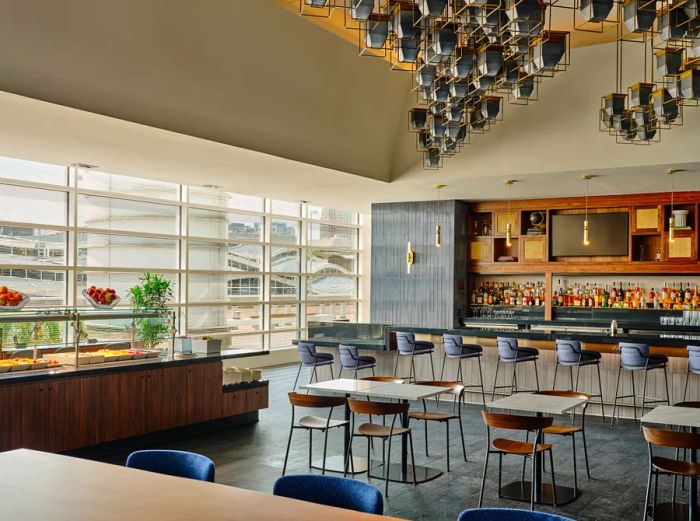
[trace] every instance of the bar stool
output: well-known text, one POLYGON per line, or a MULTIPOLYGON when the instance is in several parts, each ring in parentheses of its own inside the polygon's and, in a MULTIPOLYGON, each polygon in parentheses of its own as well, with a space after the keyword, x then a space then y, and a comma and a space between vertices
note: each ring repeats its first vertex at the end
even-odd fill
POLYGON ((539 382, 537 368, 537 360, 540 352, 535 348, 523 347, 518 347, 518 340, 515 338, 501 337, 497 337, 498 354, 498 358, 494 381, 492 396, 492 401, 495 397, 496 390, 502 388, 510 388, 512 393, 522 391, 533 391, 532 389, 522 388, 518 389, 516 369, 517 364, 525 362, 533 362, 535 371, 536 383, 536 390, 539 391, 539 382), (509 363, 513 364, 512 380, 511 385, 496 386, 499 368, 501 363, 509 363))
POLYGON ((478 506, 480 509, 482 505, 489 458, 490 454, 498 454, 499 458, 498 473, 498 485, 500 498, 502 466, 502 459, 504 455, 516 455, 532 460, 531 510, 534 510, 535 486, 535 473, 536 469, 535 458, 536 453, 549 453, 552 481, 554 507, 556 507, 556 489, 552 451, 552 444, 544 443, 531 443, 527 441, 514 440, 503 438, 491 439, 491 428, 498 429, 535 432, 535 440, 539 439, 543 430, 553 424, 553 417, 532 417, 482 411, 482 415, 487 428, 487 438, 486 453, 478 506))
MULTIPOLYGON (((649 469, 643 516, 643 521, 647 519, 647 510, 650 501, 652 477, 655 479, 654 494, 651 515, 655 517, 655 508, 657 503, 658 479, 659 475, 673 476, 675 481, 679 475, 691 479, 700 479, 700 464, 653 455, 653 446, 690 450, 700 450, 700 434, 656 429, 643 426, 642 430, 649 447, 649 469)), ((675 484, 673 490, 673 501, 675 504, 675 484)))
POLYGON ((465 388, 481 388, 482 402, 484 408, 486 407, 485 400, 485 393, 483 383, 483 376, 481 362, 481 357, 484 349, 479 345, 473 344, 464 344, 462 336, 458 335, 444 334, 443 339, 444 353, 440 379, 442 381, 446 362, 448 358, 458 360, 458 366, 456 380, 462 382, 465 388), (462 369, 462 360, 476 357, 478 364, 480 384, 464 384, 462 369))
MULTIPOLYGON (((700 409, 700 401, 684 401, 682 402, 674 403, 673 406, 676 407, 682 407, 687 408, 700 409)), ((675 499, 675 493, 677 480, 674 476, 673 489, 675 499)), ((680 453, 680 449, 676 449, 675 457, 678 461, 680 453)), ((686 488, 685 487, 685 477, 682 478, 682 489, 686 488)), ((682 459, 685 460, 686 458, 686 451, 687 450, 683 449, 683 455, 682 459)), ((685 431, 685 428, 679 426, 677 431, 685 431)))
POLYGON ((340 344, 339 346, 340 356, 340 367, 339 378, 341 377, 343 369, 348 369, 354 371, 353 378, 356 379, 359 370, 370 369, 372 370, 372 375, 374 375, 374 369, 376 365, 376 358, 369 356, 359 356, 357 347, 355 346, 340 344))
MULTIPOLYGON (((543 435, 555 435, 565 437, 571 436, 572 445, 574 488, 576 496, 578 494, 577 477, 576 448, 575 434, 580 433, 582 438, 586 469, 587 478, 591 480, 589 465, 585 429, 585 416, 588 405, 588 401, 583 406, 581 416, 581 420, 580 427, 574 424, 570 425, 562 425, 554 424, 542 430, 543 435)), ((582 398, 590 401, 590 395, 574 391, 558 390, 541 391, 536 394, 554 396, 573 398, 582 398)))
POLYGON ((601 414, 604 422, 605 421, 604 408, 604 402, 602 394, 602 382, 600 368, 601 354, 595 351, 583 350, 580 341, 572 340, 556 339, 556 350, 558 363, 555 368, 552 390, 556 389, 556 384, 557 370, 559 365, 569 368, 571 391, 578 391, 578 387, 580 371, 581 366, 595 366, 597 369, 597 373, 599 385, 599 394, 588 394, 589 398, 600 398, 601 414), (576 367, 576 377, 574 383, 573 371, 573 367, 576 367))
POLYGON ((285 475, 292 438, 294 431, 298 429, 309 431, 309 470, 312 465, 313 431, 319 431, 324 433, 324 444, 322 470, 322 474, 325 474, 326 458, 328 438, 328 433, 331 429, 346 426, 349 422, 345 420, 331 420, 332 414, 335 407, 344 406, 346 401, 345 397, 310 395, 291 392, 288 396, 292 408, 291 423, 288 441, 283 468, 282 475, 285 475), (295 411, 296 407, 315 409, 329 409, 327 417, 307 416, 302 417, 295 424, 295 411))
MULTIPOLYGON (((388 496, 388 491, 390 468, 392 439, 396 436, 407 435, 410 446, 411 461, 414 480, 414 485, 417 485, 414 454, 413 448, 412 431, 410 427, 401 427, 401 417, 409 412, 409 403, 398 403, 376 402, 351 399, 347 399, 348 407, 352 413, 351 420, 352 424, 350 442, 346 456, 345 475, 352 457, 352 445, 355 437, 364 437, 368 439, 367 450, 367 460, 371 462, 371 446, 370 442, 374 437, 387 441, 388 447, 386 457, 383 456, 385 471, 385 496, 388 496), (364 423, 355 429, 355 414, 371 415, 384 417, 393 416, 390 426, 368 423, 364 423), (395 424, 399 421, 399 427, 395 424)), ((367 472, 367 480, 370 481, 370 468, 367 472)))
POLYGON ((329 353, 318 353, 314 344, 309 342, 299 342, 298 347, 300 358, 300 364, 293 388, 293 392, 296 388, 302 367, 308 367, 312 368, 309 383, 313 381, 315 375, 318 382, 318 376, 316 371, 317 367, 325 366, 329 366, 331 374, 331 379, 333 379, 333 369, 332 367, 334 359, 333 355, 329 353))
POLYGON ((633 405, 634 419, 637 420, 637 401, 634 377, 635 372, 640 371, 644 371, 644 376, 642 394, 642 416, 646 404, 666 402, 670 406, 670 397, 668 385, 667 370, 668 358, 664 355, 650 355, 648 345, 639 343, 631 343, 619 342, 620 360, 620 364, 618 372, 613 411, 611 421, 611 426, 614 422, 618 399, 633 397, 633 405), (647 376, 648 372, 656 369, 662 369, 664 374, 666 393, 666 399, 659 399, 647 400, 645 395, 646 391, 647 376), (618 396, 621 373, 623 369, 630 371, 631 375, 632 391, 632 395, 618 396))
POLYGON ((394 372, 394 378, 397 374, 400 356, 410 356, 410 367, 408 381, 410 382, 412 376, 414 383, 416 380, 414 360, 414 356, 427 355, 430 360, 433 382, 435 379, 435 374, 432 354, 434 350, 434 343, 426 341, 416 341, 414 333, 396 332, 397 348, 397 354, 394 372))
MULTIPOLYGON (((409 417, 424 422, 425 426, 425 450, 426 456, 429 456, 428 451, 428 422, 444 423, 446 431, 446 449, 447 471, 450 472, 450 443, 449 426, 451 420, 457 420, 459 424, 464 461, 466 462, 467 460, 462 420, 461 407, 457 407, 457 413, 442 412, 437 410, 433 411, 428 411, 427 404, 427 400, 422 400, 423 411, 413 411, 409 412, 409 417)), ((448 388, 454 396, 456 403, 461 403, 463 395, 465 391, 465 386, 459 382, 449 381, 422 381, 420 385, 448 388)))
POLYGON ((687 346, 688 354, 688 363, 686 379, 684 391, 683 396, 683 402, 685 402, 687 397, 688 385, 691 372, 692 373, 700 376, 700 346, 692 345, 687 346))

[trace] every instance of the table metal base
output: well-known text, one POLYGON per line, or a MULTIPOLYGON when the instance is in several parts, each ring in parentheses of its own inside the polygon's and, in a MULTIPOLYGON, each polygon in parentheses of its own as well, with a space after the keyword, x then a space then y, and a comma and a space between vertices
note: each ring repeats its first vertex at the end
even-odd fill
MULTIPOLYGON (((402 465, 399 463, 391 463, 389 466, 389 481, 401 483, 414 483, 414 479, 412 466, 408 464, 406 472, 402 472, 402 465)), ((442 470, 415 465, 416 475, 416 483, 423 483, 435 479, 443 474, 442 470)), ((370 477, 380 480, 384 480, 386 471, 384 464, 380 461, 372 460, 370 477)))
MULTIPOLYGON (((647 515, 655 520, 662 521, 690 521, 688 505, 687 503, 679 503, 659 503, 653 509, 650 505, 647 509, 647 515)), ((699 519, 698 515, 695 516, 695 521, 699 519)))
MULTIPOLYGON (((516 481, 502 487, 500 491, 500 496, 510 499, 530 503, 531 499, 531 481, 516 481)), ((573 501, 578 497, 573 488, 564 486, 556 486, 557 498, 557 506, 564 505, 573 501)), ((552 485, 548 483, 543 483, 542 490, 541 500, 534 502, 537 504, 554 505, 554 497, 552 485)))
MULTIPOLYGON (((326 457, 326 472, 339 473, 344 473, 345 458, 340 455, 326 457)), ((355 475, 367 472, 367 458, 361 457, 353 456, 353 462, 348 469, 348 475, 355 475)), ((319 459, 312 462, 312 468, 318 470, 322 470, 323 466, 323 460, 319 459)))

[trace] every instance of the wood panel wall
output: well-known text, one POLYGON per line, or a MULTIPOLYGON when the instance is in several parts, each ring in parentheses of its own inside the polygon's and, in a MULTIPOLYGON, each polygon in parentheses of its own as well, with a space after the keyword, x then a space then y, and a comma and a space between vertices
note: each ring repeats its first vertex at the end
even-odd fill
POLYGON ((372 205, 371 322, 398 325, 409 325, 419 327, 455 327, 460 314, 464 315, 467 268, 467 204, 460 201, 429 201, 427 202, 385 203, 372 205), (414 253, 414 262, 409 275, 406 268, 407 242, 411 242, 414 253), (435 247, 435 228, 438 223, 441 227, 442 244, 440 248, 435 247))

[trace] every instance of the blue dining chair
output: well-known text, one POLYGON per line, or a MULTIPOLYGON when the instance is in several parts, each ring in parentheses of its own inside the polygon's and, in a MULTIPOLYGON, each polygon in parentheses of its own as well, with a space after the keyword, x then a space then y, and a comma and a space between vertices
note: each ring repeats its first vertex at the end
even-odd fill
POLYGON ((173 476, 211 482, 215 481, 215 465, 213 461, 205 456, 196 453, 174 450, 141 450, 130 453, 126 461, 125 467, 173 476))
POLYGON ((445 365, 447 359, 456 359, 458 365, 456 378, 466 389, 473 388, 480 388, 483 407, 486 408, 485 399, 485 393, 483 383, 483 376, 481 362, 481 357, 484 349, 479 345, 475 344, 464 344, 462 335, 443 334, 444 357, 439 380, 443 380, 445 365), (476 359, 478 363, 479 377, 479 384, 465 383, 463 378, 462 365, 461 361, 466 359, 476 359))
POLYGON ((537 360, 540 352, 535 348, 523 347, 519 346, 517 338, 503 337, 497 337, 498 359, 494 378, 494 382, 492 396, 492 400, 495 399, 495 394, 497 389, 510 388, 511 393, 522 391, 534 391, 531 389, 519 388, 517 382, 517 377, 516 368, 519 363, 533 362, 536 381, 536 390, 539 391, 539 381, 537 369, 537 360), (497 386, 497 380, 499 369, 501 363, 509 364, 513 365, 512 377, 510 385, 505 385, 497 386))
POLYGON ((376 365, 376 359, 371 356, 359 356, 357 346, 341 344, 339 346, 340 367, 339 378, 341 377, 343 369, 354 371, 353 378, 356 379, 359 370, 370 369, 372 370, 372 374, 374 377, 374 369, 376 365))
POLYGON ((393 377, 396 377, 401 356, 410 356, 410 365, 408 381, 410 383, 412 376, 415 383, 416 379, 416 374, 414 360, 415 356, 427 355, 430 360, 432 375, 432 380, 435 381, 435 374, 432 354, 434 350, 434 343, 426 341, 416 341, 414 333, 396 332, 397 354, 395 368, 393 377))
POLYGON ((688 385, 691 373, 696 375, 700 375, 700 346, 696 345, 687 345, 688 355, 688 362, 686 379, 683 397, 683 402, 685 402, 687 397, 688 385))
POLYGON ((596 351, 584 350, 580 341, 564 339, 556 339, 556 343, 557 365, 555 365, 554 377, 552 386, 552 390, 556 389, 557 370, 559 365, 569 368, 570 384, 570 390, 576 392, 578 391, 580 368, 584 366, 595 366, 597 369, 597 373, 599 385, 599 394, 589 394, 589 398, 600 398, 601 414, 604 422, 605 421, 604 408, 604 403, 602 393, 602 382, 600 368, 601 354, 596 351), (574 380, 573 369, 576 366, 576 375, 574 380))
POLYGON ((310 475, 291 475, 282 477, 276 480, 273 487, 273 495, 319 504, 352 510, 370 514, 383 515, 383 498, 378 489, 373 486, 357 480, 342 477, 310 475))
POLYGON ((614 422, 618 399, 633 398, 633 407, 634 419, 637 420, 637 400, 634 374, 639 371, 644 371, 644 377, 643 381, 641 413, 644 414, 645 405, 653 403, 666 403, 670 406, 670 397, 667 373, 668 358, 664 355, 650 355, 648 344, 619 342, 620 362, 618 371, 615 395, 613 411, 611 421, 611 426, 614 422), (663 370, 665 382, 666 395, 666 399, 654 399, 648 400, 646 396, 646 388, 648 372, 653 370, 663 370), (632 394, 619 396, 618 394, 621 375, 623 369, 630 372, 632 390, 632 394))
POLYGON ((300 358, 300 364, 293 388, 293 392, 296 388, 302 367, 308 367, 312 369, 310 375, 309 384, 313 381, 315 375, 317 382, 318 380, 317 367, 329 366, 331 374, 331 379, 333 379, 333 369, 332 367, 334 359, 333 355, 329 353, 318 353, 314 344, 309 342, 299 342, 298 347, 300 358))
POLYGON ((573 521, 572 519, 544 512, 504 508, 485 508, 483 509, 469 509, 462 512, 458 517, 458 521, 573 521))

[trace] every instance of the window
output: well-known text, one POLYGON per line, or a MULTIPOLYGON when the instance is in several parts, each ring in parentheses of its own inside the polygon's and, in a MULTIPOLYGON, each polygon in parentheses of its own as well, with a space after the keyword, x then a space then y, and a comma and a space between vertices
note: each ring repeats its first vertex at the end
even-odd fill
MULTIPOLYGON (((223 188, 187 186, 174 183, 83 169, 0 158, 0 255, 0 284, 29 294, 32 307, 88 306, 81 292, 91 285, 114 288, 121 299, 118 306, 129 308, 129 291, 145 272, 161 273, 173 283, 173 305, 178 310, 178 334, 214 336, 221 339, 225 349, 274 349, 291 347, 293 339, 303 338, 307 320, 357 320, 360 220, 356 213, 226 192, 223 188)), ((91 339, 127 338, 131 320, 85 324, 91 339)))

